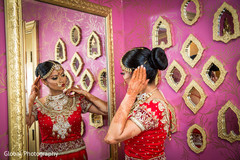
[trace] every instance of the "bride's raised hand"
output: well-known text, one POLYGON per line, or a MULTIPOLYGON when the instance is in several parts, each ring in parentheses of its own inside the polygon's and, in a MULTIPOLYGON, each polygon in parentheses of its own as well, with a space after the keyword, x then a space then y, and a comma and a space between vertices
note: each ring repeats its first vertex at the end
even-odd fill
POLYGON ((84 91, 82 89, 74 87, 70 87, 72 88, 66 90, 65 93, 66 95, 70 96, 74 96, 76 92, 78 94, 83 94, 84 96, 84 91))

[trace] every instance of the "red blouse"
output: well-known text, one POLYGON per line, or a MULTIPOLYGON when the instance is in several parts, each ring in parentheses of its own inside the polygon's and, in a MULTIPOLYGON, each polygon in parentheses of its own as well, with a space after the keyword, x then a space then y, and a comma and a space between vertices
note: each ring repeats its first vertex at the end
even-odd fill
POLYGON ((142 131, 139 135, 125 141, 125 160, 134 160, 139 159, 150 160, 148 159, 155 160, 162 160, 166 159, 164 151, 165 147, 164 148, 164 143, 168 133, 170 124, 170 111, 168 108, 166 103, 163 100, 155 99, 148 103, 144 102, 144 103, 138 105, 129 116, 128 118, 134 122, 142 131))
POLYGON ((88 102, 85 97, 82 95, 72 99, 72 105, 64 107, 62 110, 57 110, 57 111, 52 108, 48 108, 44 105, 37 99, 33 109, 33 115, 38 119, 41 136, 40 153, 46 156, 39 156, 39 159, 63 159, 61 160, 68 159, 87 159, 85 143, 84 142, 81 135, 81 124, 82 118, 81 113, 87 112, 92 103, 88 102))

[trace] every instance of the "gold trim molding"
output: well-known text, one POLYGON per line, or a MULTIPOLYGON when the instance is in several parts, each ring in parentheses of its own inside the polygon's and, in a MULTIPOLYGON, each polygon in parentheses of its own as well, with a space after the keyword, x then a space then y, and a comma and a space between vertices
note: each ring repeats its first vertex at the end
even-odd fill
POLYGON ((217 57, 211 56, 209 59, 204 65, 202 70, 201 75, 205 83, 214 91, 222 84, 225 78, 225 76, 227 73, 227 72, 224 68, 223 64, 217 59, 215 58, 217 57), (219 69, 220 73, 220 75, 218 79, 215 83, 212 81, 208 75, 209 69, 212 64, 216 65, 219 69))
POLYGON ((239 81, 240 81, 240 59, 237 63, 236 70, 237 70, 237 74, 236 74, 239 81))
POLYGON ((202 56, 202 52, 203 54, 204 49, 200 41, 192 34, 191 33, 183 44, 182 48, 180 52, 181 53, 183 58, 187 64, 188 64, 193 68, 201 58, 202 56), (196 57, 193 59, 191 59, 189 55, 187 54, 191 52, 190 44, 193 43, 197 46, 198 50, 196 57))
POLYGON ((168 20, 166 20, 160 16, 159 17, 155 23, 152 30, 152 44, 153 48, 155 47, 159 47, 163 49, 164 49, 168 48, 172 46, 172 38, 170 24, 166 21, 168 20), (158 39, 159 36, 158 33, 160 26, 161 26, 165 27, 167 36, 167 44, 166 44, 163 42, 162 42, 158 45, 159 42, 158 39))
POLYGON ((184 96, 182 96, 185 102, 185 103, 191 111, 195 114, 197 113, 199 109, 203 106, 206 98, 207 97, 202 88, 195 80, 192 80, 190 84, 187 86, 183 95, 184 96), (200 98, 198 104, 194 104, 191 99, 190 97, 191 95, 190 91, 194 88, 199 92, 200 98))
POLYGON ((224 139, 230 142, 231 143, 235 142, 236 141, 240 141, 240 135, 236 135, 234 132, 234 131, 231 130, 229 134, 227 133, 226 126, 226 122, 225 115, 228 109, 230 109, 236 114, 238 121, 239 131, 240 133, 240 110, 230 101, 229 101, 219 110, 218 115, 218 120, 217 124, 218 132, 218 137, 221 137, 219 138, 224 139))
POLYGON ((185 81, 186 76, 187 76, 183 68, 182 67, 177 61, 173 60, 173 61, 170 66, 169 66, 165 76, 166 79, 171 88, 176 92, 179 92, 177 91, 181 88, 185 81), (180 73, 181 74, 181 78, 179 82, 177 83, 176 84, 172 77, 172 73, 173 75, 172 71, 176 68, 180 73))
POLYGON ((221 41, 225 43, 228 43, 230 40, 235 39, 240 36, 240 33, 239 24, 237 11, 230 5, 228 3, 224 2, 219 8, 215 14, 214 13, 213 26, 213 40, 217 41, 221 41), (221 16, 225 10, 229 11, 232 15, 233 19, 234 30, 234 34, 227 34, 229 33, 222 35, 224 36, 220 36, 220 20, 221 16))
MULTIPOLYGON (((22 153, 27 150, 26 137, 25 106, 26 106, 25 102, 24 71, 23 49, 22 22, 22 0, 5 0, 4 3, 5 17, 6 39, 7 70, 8 104, 8 113, 9 143, 9 152, 22 153)), ((108 99, 109 112, 108 119, 110 123, 116 110, 115 95, 114 61, 113 42, 112 13, 112 9, 111 8, 92 3, 85 0, 41 0, 41 2, 44 2, 59 6, 76 10, 100 16, 105 17, 106 23, 106 29, 107 55, 108 63, 107 67, 108 81, 108 94, 109 98, 108 99)), ((118 149, 117 145, 111 145, 110 150, 111 159, 118 159, 118 149)), ((23 154, 18 156, 11 157, 9 158, 15 160, 24 159, 28 159, 23 154)))
POLYGON ((200 16, 200 5, 198 1, 199 0, 184 0, 184 1, 181 6, 181 17, 184 22, 189 25, 193 25, 198 20, 200 16), (187 13, 186 9, 188 5, 191 1, 192 2, 195 4, 196 8, 196 13, 195 17, 191 20, 188 19, 187 15, 186 11, 187 13))

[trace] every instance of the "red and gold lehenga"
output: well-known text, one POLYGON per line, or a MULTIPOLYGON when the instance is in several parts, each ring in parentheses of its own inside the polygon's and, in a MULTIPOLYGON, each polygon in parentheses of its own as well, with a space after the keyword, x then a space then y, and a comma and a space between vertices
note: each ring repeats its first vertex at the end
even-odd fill
POLYGON ((73 160, 71 159, 80 160, 86 160, 87 158, 86 148, 85 144, 81 135, 81 124, 82 118, 81 113, 87 112, 92 103, 87 100, 84 96, 77 96, 72 98, 68 98, 65 94, 63 95, 68 100, 67 104, 59 108, 57 104, 55 108, 49 107, 45 102, 44 106, 37 98, 33 108, 33 112, 34 116, 38 119, 41 136, 40 151, 40 155, 39 153, 38 159, 43 160, 73 160))
MULTIPOLYGON (((144 102, 136 105, 131 113, 130 113, 128 118, 134 122, 142 131, 139 135, 125 141, 125 160, 139 160, 137 159, 146 160, 166 160, 164 149, 164 144, 165 140, 168 135, 171 117, 171 113, 166 104, 165 101, 158 99, 154 99, 148 103, 144 102)), ((134 102, 137 103, 139 102, 134 102)))

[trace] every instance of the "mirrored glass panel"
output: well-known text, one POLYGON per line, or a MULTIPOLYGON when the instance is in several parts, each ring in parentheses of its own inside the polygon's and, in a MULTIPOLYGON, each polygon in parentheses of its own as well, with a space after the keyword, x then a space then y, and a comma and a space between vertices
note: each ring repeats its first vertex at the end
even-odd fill
POLYGON ((175 66, 171 72, 172 77, 173 81, 173 82, 178 84, 180 81, 182 76, 181 75, 180 71, 179 71, 175 66))
POLYGON ((185 10, 186 12, 186 16, 189 21, 191 21, 195 18, 196 14, 196 6, 194 2, 193 1, 189 1, 185 4, 187 5, 185 10))
POLYGON ((212 62, 207 71, 207 74, 210 80, 214 83, 216 83, 220 76, 220 71, 218 67, 213 63, 212 62))
POLYGON ((203 137, 201 133, 198 129, 195 128, 192 132, 191 135, 191 140, 193 143, 197 148, 201 148, 201 147, 203 144, 203 137))
POLYGON ((198 104, 201 98, 201 97, 200 93, 196 90, 197 89, 193 87, 190 91, 189 94, 189 98, 190 100, 193 104, 195 106, 198 104))

